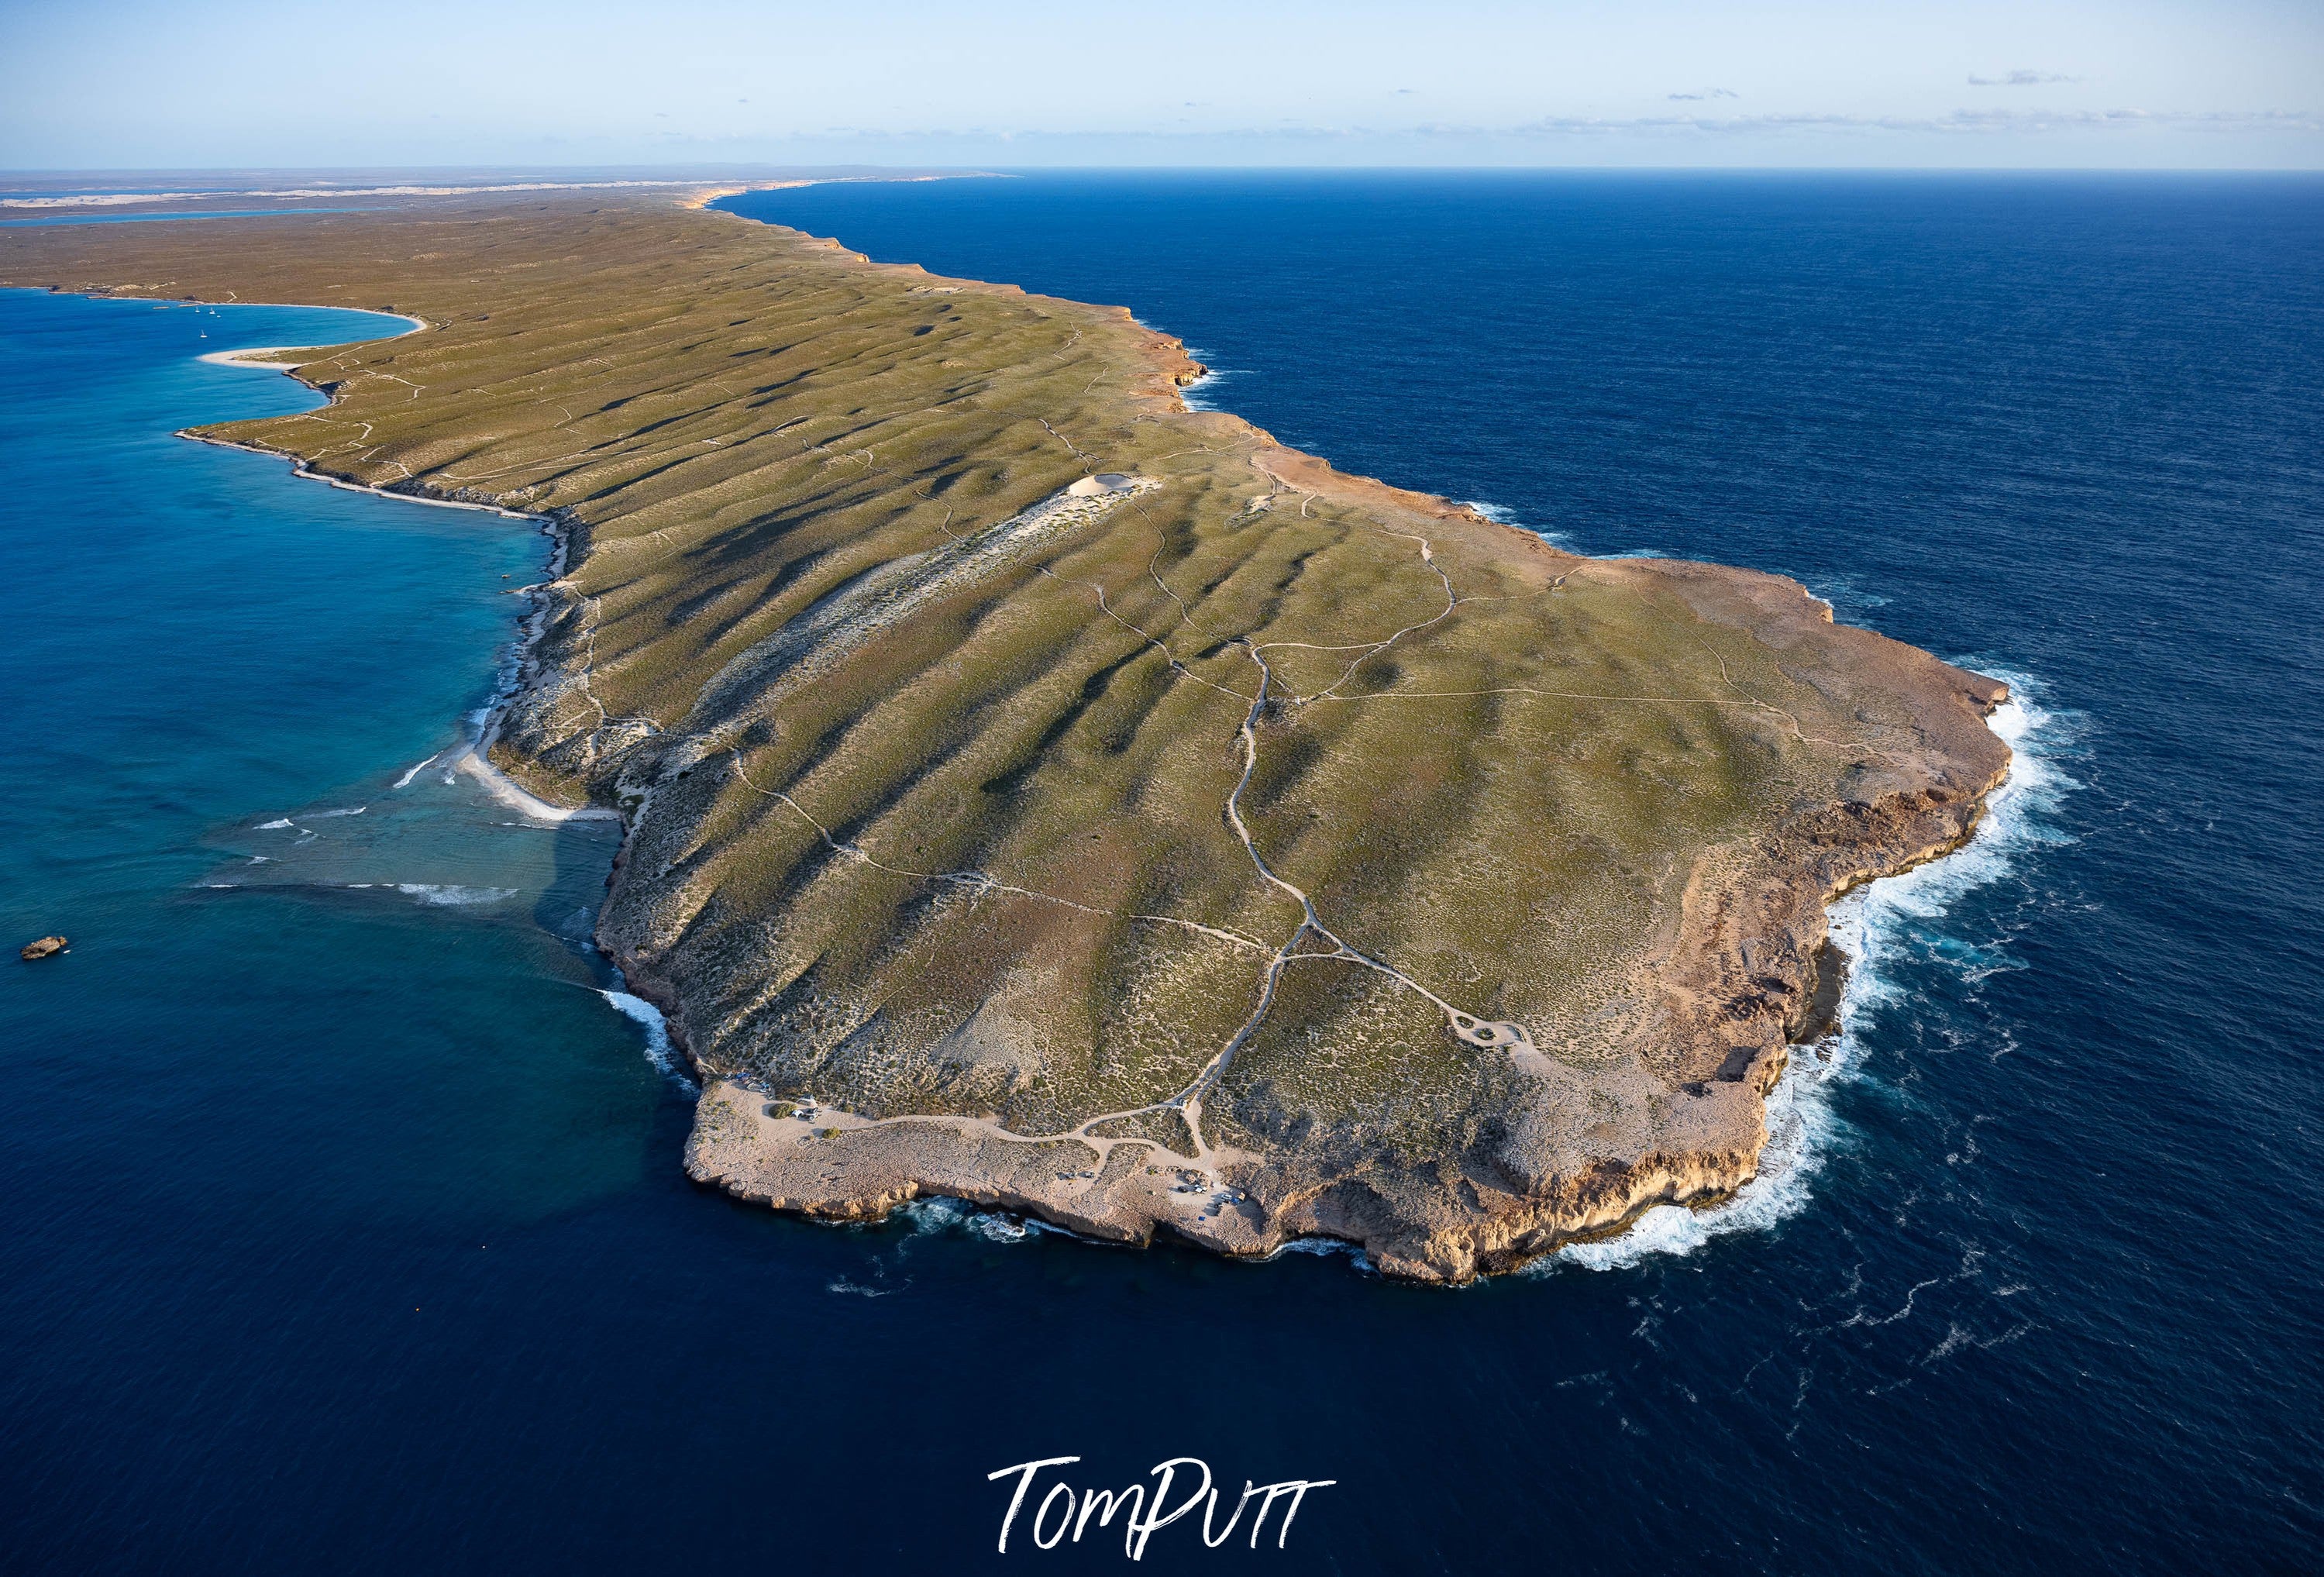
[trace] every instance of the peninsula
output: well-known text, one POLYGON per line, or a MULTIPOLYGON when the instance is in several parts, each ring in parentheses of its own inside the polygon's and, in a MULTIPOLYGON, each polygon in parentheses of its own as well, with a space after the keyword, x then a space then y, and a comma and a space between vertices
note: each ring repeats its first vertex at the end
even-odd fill
POLYGON ((354 484, 546 515, 564 539, 552 582, 536 589, 524 684, 495 728, 493 759, 535 795, 625 820, 598 940, 703 1075, 688 1170, 738 1196, 824 1217, 872 1219, 917 1194, 950 1194, 1130 1242, 1158 1233, 1246 1257, 1314 1234, 1357 1242, 1386 1273, 1452 1282, 1505 1268, 1659 1203, 1716 1200, 1751 1179, 1765 1137, 1764 1098, 1813 1012, 1826 903, 1850 885, 1943 853, 1967 836, 2009 755, 1984 722, 2005 687, 1868 632, 1841 626, 1794 581, 1698 563, 1581 558, 1460 506, 1340 473, 1230 415, 1186 410, 1178 392, 1201 369, 1125 312, 867 262, 835 244, 641 190, 446 194, 382 211, 0 231, 0 282, 120 296, 368 307, 423 320, 409 337, 273 357, 331 398, 315 412, 202 429, 354 484))

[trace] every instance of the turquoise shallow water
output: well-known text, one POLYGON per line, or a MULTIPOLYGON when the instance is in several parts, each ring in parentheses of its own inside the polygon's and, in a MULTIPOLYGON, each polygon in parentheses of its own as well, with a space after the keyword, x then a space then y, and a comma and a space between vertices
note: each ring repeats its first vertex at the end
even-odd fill
MULTIPOLYGON (((635 1032, 605 1008, 588 957, 551 934, 595 899, 610 847, 605 831, 522 825, 467 782, 403 770, 463 738, 462 717, 485 699, 512 630, 511 588, 535 577, 545 552, 538 532, 488 514, 417 508, 293 480, 284 464, 173 438, 185 421, 305 410, 319 400, 281 375, 199 363, 198 352, 235 344, 333 342, 403 327, 366 314, 272 308, 194 309, 0 293, 11 478, 0 521, 13 569, 5 595, 5 666, 19 677, 0 827, 15 857, 0 906, 11 934, 66 933, 75 947, 55 968, 17 967, 6 979, 8 1136, 14 1179, 66 1203, 18 1219, 45 1222, 32 1285, 70 1287, 82 1254, 125 1273, 124 1232, 188 1246, 187 1220, 226 1210, 254 1229, 286 1190, 348 1227, 378 1215, 420 1222, 553 1210, 634 1181, 641 1158, 635 1135, 586 1120, 602 1108, 651 1110, 655 1081, 635 1065, 635 1032)), ((184 1296, 152 1277, 129 1277, 141 1296, 184 1296)))
POLYGON ((952 1571, 986 1563, 1111 1566, 1118 1542, 991 1553, 1005 1499, 989 1471, 1071 1453, 1073 1482, 1124 1485, 1167 1456, 1199 1454, 1229 1480, 1324 1477, 1285 1548, 1204 1550, 1185 1523, 1155 1536, 1147 1566, 1376 1572, 2303 1571, 2324 1528, 2319 1194, 2318 693, 2324 206, 2314 182, 1102 176, 779 192, 736 205, 928 266, 1128 304, 1231 371, 1200 392, 1352 468, 1491 503, 1591 551, 1662 549, 1797 573, 1852 618, 2019 679, 2019 782, 1969 857, 1880 890, 1840 920, 1864 960, 1843 1052, 1789 1088, 1771 1185, 1724 1216, 1663 1218, 1645 1239, 1454 1295, 1383 1284, 1337 1255, 1251 1267, 1094 1247, 931 1205, 878 1230, 808 1226, 693 1190, 678 1168, 688 1105, 577 940, 605 869, 602 831, 527 827, 427 761, 487 696, 542 540, 522 523, 325 490, 271 461, 171 438, 181 424, 312 402, 284 378, 197 364, 203 349, 379 332, 378 319, 263 308, 220 313, 0 292, 0 665, 11 678, 0 910, 15 934, 71 933, 70 956, 0 973, 0 1566, 42 1572, 952 1571))

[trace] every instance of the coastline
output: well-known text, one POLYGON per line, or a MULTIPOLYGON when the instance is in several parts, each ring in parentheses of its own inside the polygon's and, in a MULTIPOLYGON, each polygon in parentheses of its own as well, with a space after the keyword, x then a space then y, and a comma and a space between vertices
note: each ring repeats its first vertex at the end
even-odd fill
MULTIPOLYGON (((1250 423, 1225 412, 1189 412, 1181 391, 1199 371, 1178 341, 1136 325, 1128 311, 1028 295, 1015 286, 944 281, 914 265, 874 263, 835 242, 801 238, 804 249, 838 255, 845 266, 899 275, 919 289, 950 294, 964 290, 1027 301, 1069 315, 1090 314, 1133 324, 1139 334, 1137 357, 1148 374, 1129 396, 1203 421, 1204 433, 1252 445, 1252 462, 1277 496, 1300 498, 1296 519, 1304 521, 1314 503, 1356 507, 1440 522, 1506 559, 1528 562, 1545 580, 1555 569, 1554 590, 1592 567, 1616 586, 1668 583, 1682 594, 1764 601, 1807 595, 1791 582, 1749 571, 1658 560, 1649 568, 1623 568, 1619 561, 1578 558, 1515 523, 1494 521, 1473 507, 1334 471, 1324 459, 1285 448, 1250 423)), ((1271 1233, 1229 1231, 1226 1220, 1214 1216, 1207 1228, 1162 1199, 1159 1212, 1136 1206, 1126 1219, 1109 1204, 1093 1215, 1046 1184, 1026 1189, 998 1183, 975 1149, 949 1158, 905 1156, 903 1171, 884 1185, 876 1181, 893 1156, 863 1168, 847 1156, 825 1156, 814 1165, 855 1170, 840 1194, 805 1197, 763 1188, 726 1159, 713 1158, 710 1127, 699 1122, 688 1152, 690 1171, 732 1192, 811 1213, 850 1219, 874 1218, 902 1201, 930 1193, 1010 1208, 1120 1240, 1144 1240, 1158 1228, 1228 1254, 1270 1254, 1286 1241, 1357 1234, 1331 1231, 1336 1218, 1269 1211, 1271 1233)), ((1563 1226, 1507 1220, 1473 1248, 1453 1248, 1452 1259, 1374 1256, 1389 1272, 1434 1280, 1459 1280, 1517 1268, 1569 1240, 1613 1230, 1660 1204, 1729 1196, 1757 1175, 1757 1157, 1769 1139, 1762 1110, 1755 1138, 1738 1151, 1648 1155, 1626 1174, 1627 1186, 1615 1186, 1613 1178, 1584 1179, 1585 1192, 1552 1211, 1563 1226)), ((2006 770, 2006 761, 1993 780, 1969 791, 1965 825, 1958 798, 1907 807, 1877 827, 1867 848, 1902 839, 1898 860, 1867 867, 1843 881, 1841 889, 1941 857, 1975 835, 1976 805, 2006 770)), ((570 567, 565 562, 565 523, 561 519, 454 498, 434 497, 394 484, 374 487, 313 470, 305 460, 280 450, 187 432, 184 437, 292 460, 295 472, 342 487, 450 507, 477 508, 540 522, 558 544, 551 569, 560 579, 570 567)), ((542 619, 535 619, 524 636, 518 683, 493 708, 484 749, 514 708, 542 687, 542 679, 574 676, 561 664, 587 659, 579 652, 545 650, 542 619)), ((640 949, 616 949, 601 931, 607 955, 622 957, 633 991, 669 1011, 670 1034, 708 1077, 718 1077, 687 1045, 682 1019, 687 997, 680 982, 665 978, 640 949)), ((1736 1101, 1761 1102, 1776 1083, 1785 1064, 1782 1056, 1757 1057, 1731 1089, 1736 1101)), ((624 817, 624 837, 615 872, 634 871, 643 800, 637 818, 624 817)), ((1829 891, 1812 918, 1801 913, 1794 943, 1828 929, 1829 891)), ((213 359, 244 366, 269 366, 297 375, 292 365, 237 359, 257 352, 217 352, 213 359)), ((1010 1148, 1038 1146, 1047 1141, 1010 1132, 1010 1148)), ((1422 564, 1431 564, 1426 540, 1416 536, 1422 564)), ((538 593, 534 613, 546 617, 548 598, 538 593)), ((1582 700, 1655 699, 1651 696, 1601 696, 1582 700)), ((964 1120, 930 1116, 916 1120, 935 1125, 964 1120)), ((1988 710, 2005 692, 1997 690, 1983 698, 1988 710)), ((867 1120, 883 1129, 890 1119, 867 1120)), ((1692 705, 1705 698, 1678 696, 1692 705)))
MULTIPOLYGON (((1617 1220, 1572 1231, 1504 1274, 1536 1277, 1567 1268, 1602 1270, 1630 1268, 1653 1257, 1687 1255, 1723 1234, 1772 1230, 1812 1203, 1807 1185, 1822 1163, 1821 1148, 1831 1140, 1830 1091, 1856 1070, 1853 1042, 1876 999, 1865 988, 1872 959, 1863 924, 1836 924, 1886 887, 1932 873, 1979 853, 1979 843, 2005 835, 1994 816, 1983 812, 1953 846, 1898 869, 1865 877, 1824 901, 1825 941, 1842 964, 1843 980, 1831 1026, 1822 1034, 1791 1042, 1780 1071, 1765 1094, 1766 1136, 1750 1174, 1730 1187, 1684 1199, 1639 1198, 1617 1220)), ((1374 1269, 1361 1243, 1334 1235, 1292 1237, 1253 1259, 1263 1264, 1289 1253, 1347 1254, 1366 1272, 1374 1269)), ((1094 1243, 1110 1240, 1035 1217, 1038 1225, 1094 1243)), ((1996 715, 2022 706, 2013 687, 2011 697, 1997 706, 1996 715)), ((1987 798, 1997 798, 2016 784, 2015 775, 1987 798)), ((2012 742, 2013 765, 2024 753, 2012 742)))
POLYGON ((1986 796, 1968 833, 1950 849, 1893 871, 1866 877, 1825 899, 1826 941, 1845 964, 1831 1026, 1823 1035, 1794 1042, 1784 1067, 1766 1097, 1767 1135, 1752 1176, 1727 1194, 1687 1202, 1645 1202, 1617 1225, 1571 1238, 1517 1272, 1537 1277, 1565 1268, 1626 1270, 1656 1256, 1683 1256, 1726 1234, 1772 1231, 1812 1204, 1812 1183, 1839 1132, 1831 1104, 1840 1086, 1862 1075, 1859 1038, 1887 995, 1877 973, 1883 938, 1873 911, 1892 908, 1909 889, 1933 882, 1950 885, 1949 899, 2000 879, 2014 843, 2024 835, 2016 802, 2047 788, 2051 775, 2031 742, 2051 718, 2025 698, 2019 677, 2012 675, 2009 696, 1988 717, 2012 752, 2008 777, 1986 796), (1999 863, 1981 872, 1975 866, 1989 860, 1999 863))
MULTIPOLYGON (((575 192, 609 190, 634 193, 655 189, 695 189, 696 195, 679 199, 688 206, 697 208, 724 195, 855 181, 921 181, 998 176, 998 171, 967 170, 908 174, 871 173, 783 178, 723 186, 684 178, 599 181, 541 181, 453 185, 447 184, 282 189, 212 189, 197 190, 87 193, 56 196, 0 196, 0 209, 69 210, 234 198, 290 200, 367 197, 414 198, 520 196, 538 192, 575 192)), ((327 210, 288 208, 280 211, 292 215, 327 210)))
MULTIPOLYGON (((620 820, 620 812, 600 806, 560 806, 530 791, 491 761, 489 753, 508 709, 526 682, 525 674, 536 666, 548 606, 543 586, 522 588, 531 604, 519 620, 519 632, 512 645, 512 679, 498 686, 480 715, 477 733, 446 766, 467 775, 503 805, 535 820, 554 824, 573 820, 620 820)), ((438 497, 358 484, 316 470, 300 456, 181 429, 172 435, 191 441, 290 462, 294 477, 320 482, 337 489, 429 506, 480 512, 534 523, 551 542, 546 569, 551 582, 563 576, 569 558, 569 524, 557 515, 511 510, 496 504, 438 497)), ((250 370, 279 372, 310 389, 314 386, 297 377, 294 364, 248 358, 314 346, 254 346, 205 353, 198 360, 250 370)), ((429 325, 407 314, 382 314, 401 318, 415 326, 407 333, 420 333, 429 325)), ((281 303, 230 303, 237 305, 292 305, 281 303)))
MULTIPOLYGON (((1284 463, 1283 470, 1312 483, 1314 495, 1282 474, 1273 480, 1306 499, 1332 487, 1387 496, 1436 515, 1492 528, 1510 548, 1596 564, 1637 562, 1637 555, 1583 555, 1499 511, 1336 470, 1327 459, 1284 447, 1262 428, 1206 400, 1190 406, 1185 394, 1218 379, 1177 337, 1139 320, 1131 309, 1040 296, 1019 286, 931 274, 917 263, 879 262, 836 238, 807 235, 807 244, 831 251, 854 268, 903 273, 938 288, 998 290, 1116 315, 1135 326, 1163 393, 1178 412, 1215 417, 1250 433, 1284 463)), ((1569 1251, 1633 1243, 1659 1211, 1751 1215, 1763 1179, 1780 1185, 1799 1162, 1788 1156, 1780 1175, 1763 1171, 1762 1161, 1777 1140, 1776 1107, 1795 1104, 1803 1087, 1826 1070, 1810 1070, 1807 1044, 1794 1043, 1771 1068, 1755 1068, 1763 1116, 1759 1142, 1738 1170, 1690 1183, 1673 1174, 1661 1185, 1635 1191, 1612 1211, 1533 1241, 1502 1263, 1477 1266, 1483 1275, 1521 1272, 1564 1262, 1569 1251)), ((1106 1220, 1078 1219, 1043 1193, 995 1189, 890 1187, 835 1209, 760 1191, 715 1163, 696 1164, 707 1119, 688 1142, 688 1170, 741 1198, 841 1222, 876 1219, 913 1198, 951 1198, 973 1208, 1010 1212, 1093 1242, 1146 1240, 1106 1220)), ((1987 804, 2008 784, 2016 752, 2004 740, 2004 761, 1997 775, 1971 796, 1966 819, 1940 839, 1895 862, 1855 872, 1816 900, 1811 946, 1832 944, 1832 916, 1857 895, 1969 855, 1992 825, 1987 804)), ((1147 1228, 1227 1257, 1267 1261, 1286 1251, 1351 1250, 1370 1265, 1373 1258, 1362 1242, 1325 1231, 1257 1241, 1191 1222, 1166 1209, 1147 1228)), ((916 1120, 985 1130, 1011 1146, 1039 1146, 1044 1140, 963 1119, 864 1119, 825 1103, 820 1111, 860 1130, 916 1120)), ((1862 1012, 1861 998, 1843 991, 1831 1041, 1853 1033, 1849 1019, 1862 1012)), ((732 1088, 699 1066, 706 1111, 732 1088)), ((1983 704, 1987 733, 1994 715, 2016 699, 2005 683, 1983 704)), ((661 1004, 678 1046, 685 1047, 674 991, 661 1004)), ((1830 603, 1800 587, 1827 624, 1833 622, 1830 603)), ((1711 569, 1780 580, 1785 578, 1719 564, 1711 569)), ((1841 949, 1851 981, 1865 961, 1841 949)), ((772 225, 726 210, 711 209, 748 224, 772 225)), ((1683 567, 1692 562, 1655 557, 1647 560, 1683 567)), ((1416 1268, 1407 1263, 1389 1269, 1411 1277, 1416 1268)))

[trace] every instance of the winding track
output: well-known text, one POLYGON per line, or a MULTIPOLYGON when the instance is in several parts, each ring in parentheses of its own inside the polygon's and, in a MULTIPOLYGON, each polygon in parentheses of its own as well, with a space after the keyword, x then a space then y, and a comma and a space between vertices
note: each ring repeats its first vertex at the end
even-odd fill
MULTIPOLYGON (((1388 532, 1416 543, 1419 560, 1439 581, 1446 600, 1441 611, 1373 641, 1332 645, 1290 641, 1255 642, 1241 634, 1225 638, 1243 649, 1260 672, 1256 693, 1240 692, 1194 672, 1178 659, 1167 641, 1118 613, 1102 584, 1065 582, 1044 564, 1038 573, 1092 592, 1102 613, 1162 653, 1175 673, 1247 703, 1236 733, 1244 764, 1222 807, 1222 818, 1240 842, 1260 881, 1298 904, 1301 919, 1283 943, 1272 948, 1255 937, 1179 917, 1104 908, 1003 881, 984 871, 922 872, 885 862, 854 843, 842 840, 788 792, 764 787, 750 778, 737 742, 726 753, 733 774, 753 791, 780 802, 802 819, 834 853, 891 874, 1055 904, 1095 917, 1179 927, 1266 957, 1252 1013, 1185 1087, 1164 1100, 1096 1115, 1057 1133, 1028 1136, 989 1120, 929 1112, 850 1121, 848 1128, 933 1123, 1023 1144, 1080 1140, 1098 1152, 1101 1171, 1114 1145, 1129 1142, 1164 1150, 1154 1139, 1096 1135, 1090 1130, 1108 1123, 1157 1112, 1177 1111, 1194 1146, 1194 1165, 1215 1178, 1215 1151, 1203 1133, 1203 1101, 1266 1020, 1275 1002, 1282 972, 1295 961, 1343 962, 1373 971, 1421 996, 1442 1013, 1453 1037, 1472 1047, 1532 1050, 1534 1038, 1521 1023, 1487 1020, 1465 1011, 1397 967, 1349 944, 1323 919, 1310 894, 1275 871, 1259 849, 1239 807, 1259 760, 1259 727, 1277 678, 1264 653, 1276 648, 1356 653, 1337 679, 1321 691, 1285 698, 1294 707, 1345 697, 1337 693, 1368 662, 1405 639, 1450 618, 1462 601, 1425 536, 1388 532), (1330 948, 1301 950, 1310 936, 1330 948)), ((1148 565, 1148 575, 1177 609, 1180 622, 1208 634, 1157 569, 1163 544, 1148 565)), ((1097 463, 1045 420, 1042 427, 1084 462, 1097 463)), ((963 549, 978 540, 954 533, 947 523, 944 533, 963 549)), ((1302 492, 1304 515, 1312 496, 1302 492)))
MULTIPOLYGON (((1299 918, 1287 936, 1273 947, 1256 936, 1177 916, 1104 908, 1009 881, 983 870, 922 871, 888 862, 837 835, 788 791, 759 784, 748 773, 742 743, 722 727, 714 736, 736 779, 798 816, 834 855, 894 876, 1059 906, 1095 918, 1175 927, 1264 959, 1252 1011, 1184 1088, 1158 1101, 1095 1115, 1056 1133, 1022 1134, 990 1119, 940 1113, 911 1113, 874 1120, 833 1111, 844 1130, 911 1124, 934 1125, 1017 1144, 1078 1142, 1097 1152, 1099 1176, 1115 1146, 1131 1142, 1167 1157, 1172 1164, 1219 1181, 1219 1166, 1240 1153, 1213 1148, 1204 1133, 1203 1103, 1273 1010, 1284 971, 1296 961, 1336 962, 1370 970, 1422 998, 1442 1014, 1454 1039, 1471 1047, 1540 1056, 1530 1030, 1523 1023, 1487 1019, 1464 1010, 1395 965, 1351 944, 1327 923, 1310 895, 1268 862, 1241 813, 1241 799, 1259 763, 1259 726, 1272 704, 1296 710, 1322 705, 1499 696, 1639 704, 1737 706, 1779 715, 1803 739, 1795 716, 1741 688, 1715 650, 1722 682, 1738 696, 1612 696, 1511 687, 1451 693, 1392 688, 1357 696, 1342 693, 1364 666, 1401 642, 1450 619, 1463 601, 1425 535, 1373 530, 1414 543, 1418 563, 1437 579, 1445 601, 1434 613, 1372 640, 1333 644, 1286 640, 1263 641, 1207 630, 1160 571, 1167 538, 1156 527, 1157 545, 1147 576, 1176 609, 1177 623, 1209 640, 1240 647, 1259 672, 1256 690, 1247 693, 1194 670, 1162 636, 1123 615, 1104 584, 1066 580, 1045 563, 1033 566, 1039 575, 1091 594, 1099 612, 1162 655, 1173 673, 1244 704, 1235 734, 1243 765, 1221 810, 1261 883, 1298 905, 1299 918), (1317 691, 1276 696, 1279 678, 1266 654, 1273 650, 1353 654, 1335 680, 1317 691), (1108 1123, 1172 1111, 1183 1119, 1195 1153, 1190 1159, 1151 1138, 1093 1133, 1108 1123)), ((978 561, 1003 556, 1068 501, 1062 493, 995 526, 965 537, 943 525, 954 556, 934 578, 952 582, 986 567, 978 561)), ((770 649, 800 644, 786 669, 826 658, 829 637, 852 646, 888 621, 868 606, 810 611, 811 630, 780 632, 761 644, 770 649)), ((1145 514, 1135 493, 1081 502, 1056 524, 1081 526, 1119 501, 1145 514)), ((1269 500, 1286 491, 1299 493, 1305 519, 1321 496, 1259 466, 1270 483, 1269 500)), ((1044 419, 1041 428, 1080 461, 1103 471, 1102 462, 1044 419)), ((884 471, 870 451, 834 457, 884 471)), ((888 597, 917 604, 912 586, 889 587, 888 597)))

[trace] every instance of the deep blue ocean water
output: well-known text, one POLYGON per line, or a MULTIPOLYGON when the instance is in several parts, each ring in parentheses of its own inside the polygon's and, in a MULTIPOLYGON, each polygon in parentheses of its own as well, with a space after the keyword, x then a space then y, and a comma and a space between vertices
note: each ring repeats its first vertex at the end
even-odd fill
POLYGON ((1584 551, 1681 553, 1796 574, 1852 619, 2016 680, 2020 777, 1969 854, 1877 890, 1841 918, 1861 960, 1842 1053, 1787 1086, 1774 1175, 1740 1206, 1459 1293, 1388 1285, 1337 1255, 1252 1266, 1095 1247, 936 1206, 876 1231, 797 1223, 696 1191, 678 1169, 687 1108, 577 936, 603 876, 603 836, 524 825, 429 769, 486 696, 541 540, 520 522, 327 491, 267 460, 171 438, 181 424, 312 403, 285 378, 196 363, 200 350, 382 333, 353 313, 167 309, 0 291, 0 653, 13 706, 0 793, 7 936, 70 933, 70 955, 0 971, 0 1571, 899 1572, 1120 1563, 1118 1541, 993 1554, 1008 1464, 1076 1453, 1073 1482, 1124 1485, 1167 1456, 1200 1455, 1228 1480, 1318 1478, 1286 1547, 1202 1549, 1187 1523, 1155 1534, 1146 1564, 1351 1572, 2307 1571, 2324 1526, 2324 1214, 2317 595, 2324 549, 2324 184, 2286 180, 1115 175, 805 189, 727 205, 936 270, 1127 305, 1226 371, 1195 392, 1351 469, 1491 505, 1584 551))

